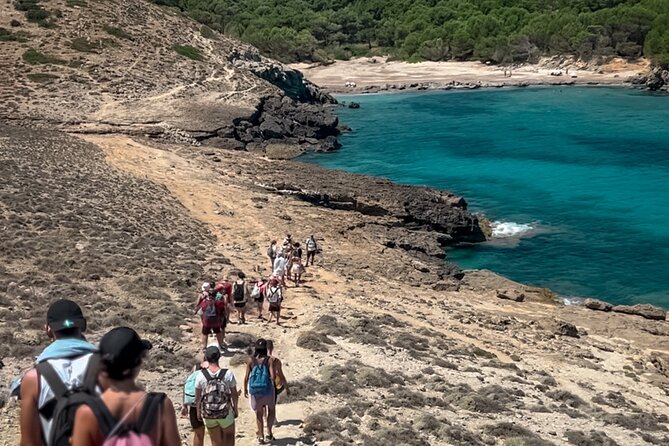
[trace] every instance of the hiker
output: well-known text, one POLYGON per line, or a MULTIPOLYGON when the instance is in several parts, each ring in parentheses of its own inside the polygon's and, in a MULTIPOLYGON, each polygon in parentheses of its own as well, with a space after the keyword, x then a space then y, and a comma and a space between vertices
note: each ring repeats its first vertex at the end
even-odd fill
POLYGON ((290 270, 290 274, 291 274, 296 287, 300 286, 301 276, 306 271, 302 263, 302 255, 303 251, 299 243, 295 243, 292 256, 292 265, 290 270))
POLYGON ((225 329, 227 324, 226 307, 226 302, 223 300, 216 300, 212 294, 207 294, 206 298, 202 301, 198 307, 197 312, 200 315, 202 324, 201 337, 203 351, 207 347, 209 334, 214 334, 216 338, 218 345, 224 348, 225 329))
POLYGON ((183 402, 181 412, 181 417, 188 417, 193 434, 192 446, 204 446, 205 425, 203 421, 198 419, 197 413, 196 394, 196 380, 202 369, 208 368, 209 363, 205 360, 194 365, 184 385, 183 396, 183 402))
POLYGON ((238 324, 246 324, 245 318, 247 299, 249 293, 247 284, 245 280, 245 275, 242 271, 238 271, 238 278, 233 284, 232 292, 233 300, 233 305, 237 312, 238 324))
POLYGON ((147 393, 136 382, 146 352, 152 348, 151 343, 141 339, 133 329, 126 327, 117 327, 105 334, 99 344, 103 378, 108 381, 109 387, 102 393, 101 398, 90 401, 78 408, 76 412, 74 430, 71 442, 72 446, 132 445, 141 446, 180 446, 181 442, 174 408, 171 400, 163 393, 147 393))
POLYGON ((266 288, 265 292, 265 296, 269 306, 269 314, 268 323, 272 321, 272 317, 275 316, 277 325, 280 325, 280 317, 281 303, 283 299, 283 291, 278 280, 273 277, 266 288))
POLYGON ((288 384, 282 369, 282 363, 279 358, 275 357, 273 354, 274 345, 272 340, 266 340, 267 350, 267 354, 271 359, 275 377, 273 382, 275 390, 275 401, 278 397, 278 395, 285 391, 287 395, 290 395, 288 384))
POLYGON ((306 266, 309 266, 309 262, 311 259, 311 266, 313 266, 314 259, 318 249, 318 246, 314 237, 314 235, 311 235, 307 240, 305 244, 306 244, 307 253, 306 262, 306 266))
POLYGON ((255 282, 250 298, 256 303, 258 314, 258 319, 263 319, 262 313, 265 294, 266 283, 261 277, 255 282))
POLYGON ((277 241, 275 240, 271 240, 270 246, 268 247, 267 252, 267 256, 269 257, 270 261, 270 270, 274 270, 273 269, 274 262, 277 256, 277 241))
POLYGON ((213 446, 233 446, 235 442, 235 420, 238 416, 238 401, 239 397, 236 380, 233 371, 219 367, 220 351, 216 346, 209 346, 205 352, 205 359, 208 363, 208 367, 201 370, 201 373, 197 376, 195 386, 196 390, 197 416, 198 420, 202 420, 209 434, 213 446))
POLYGON ((75 383, 81 385, 89 395, 94 396, 100 392, 96 388, 99 369, 99 357, 93 354, 97 349, 85 340, 84 335, 87 325, 81 309, 76 303, 70 300, 62 299, 51 304, 46 312, 46 335, 54 341, 42 351, 36 360, 36 366, 26 372, 24 376, 15 382, 16 387, 12 392, 20 392, 20 445, 25 446, 40 446, 44 445, 55 446, 68 445, 74 421, 73 413, 69 417, 65 411, 58 411, 59 404, 69 400, 67 395, 73 388, 75 383))
POLYGON ((226 322, 229 323, 230 321, 230 316, 232 312, 233 301, 232 296, 232 285, 226 277, 215 284, 214 288, 216 291, 216 300, 224 300, 226 304, 226 322))
POLYGON ((210 293, 212 289, 212 283, 208 282, 204 282, 201 287, 200 291, 198 291, 197 296, 196 304, 195 308, 197 309, 200 305, 202 301, 203 301, 207 298, 210 293))
POLYGON ((255 345, 255 351, 252 357, 250 357, 247 363, 244 385, 245 397, 249 398, 251 407, 256 415, 257 430, 256 434, 259 444, 266 444, 266 441, 273 441, 274 439, 272 432, 275 416, 275 396, 274 381, 275 377, 271 359, 268 355, 267 342, 263 339, 258 339, 255 345), (265 436, 264 427, 265 417, 267 420, 267 436, 265 436))
POLYGON ((272 275, 280 280, 282 284, 285 284, 285 278, 284 280, 286 269, 286 260, 284 256, 283 252, 279 252, 276 259, 275 258, 273 273, 272 275))
POLYGON ((283 241, 282 245, 284 249, 289 246, 292 246, 292 242, 293 243, 291 234, 286 234, 286 235, 283 241))

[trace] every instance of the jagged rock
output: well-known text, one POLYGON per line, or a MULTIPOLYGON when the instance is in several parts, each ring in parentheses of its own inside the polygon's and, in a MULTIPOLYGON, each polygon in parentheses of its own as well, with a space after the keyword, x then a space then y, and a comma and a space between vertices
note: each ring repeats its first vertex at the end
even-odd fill
POLYGON ((589 299, 591 298, 584 300, 583 306, 587 308, 592 310, 603 311, 611 311, 611 310, 613 306, 612 305, 597 299, 589 299))
POLYGON ((579 338, 579 332, 576 326, 570 323, 562 321, 557 321, 556 329, 555 334, 562 336, 572 337, 579 338))
POLYGON ((432 289, 435 291, 441 292, 446 291, 459 291, 460 287, 460 283, 457 281, 441 281, 432 285, 432 289))
POLYGON ((356 102, 352 102, 348 104, 348 108, 353 109, 358 109, 360 108, 360 104, 356 102))
POLYGON ((496 293, 497 298, 507 300, 511 300, 517 302, 523 302, 525 299, 525 294, 517 290, 498 290, 496 293))
POLYGON ((621 313, 641 316, 647 319, 656 320, 666 320, 666 311, 658 307, 648 304, 638 304, 633 306, 623 305, 617 305, 612 307, 611 311, 621 313))
POLYGON ((275 117, 271 116, 265 116, 263 121, 259 127, 260 134, 264 140, 272 139, 280 139, 284 137, 285 131, 282 126, 275 117))

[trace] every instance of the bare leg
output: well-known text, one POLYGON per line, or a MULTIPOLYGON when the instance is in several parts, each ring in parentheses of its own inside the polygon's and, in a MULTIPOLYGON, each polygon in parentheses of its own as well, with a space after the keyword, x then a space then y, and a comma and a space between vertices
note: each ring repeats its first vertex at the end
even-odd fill
POLYGON ((276 321, 277 325, 280 325, 280 308, 276 313, 276 321))
POLYGON ((204 350, 205 349, 206 349, 208 341, 208 335, 202 334, 201 337, 201 342, 204 350))
POLYGON ((268 428, 268 437, 272 437, 272 429, 274 425, 276 414, 276 410, 275 406, 273 407, 269 407, 268 410, 268 418, 267 422, 268 428))
POLYGON ((224 344, 224 331, 220 331, 222 332, 216 334, 217 344, 218 342, 219 347, 222 347, 224 344))
POLYGON ((194 429, 193 432, 193 439, 192 446, 204 446, 205 427, 200 427, 202 428, 194 429))
POLYGON ((264 440, 264 411, 265 413, 264 405, 256 410, 257 435, 258 438, 263 438, 264 440))
POLYGON ((223 446, 234 446, 235 442, 235 424, 233 424, 233 425, 226 429, 222 429, 222 442, 223 446))
POLYGON ((212 429, 208 429, 208 432, 211 440, 212 446, 223 446, 223 441, 221 428, 217 426, 218 427, 216 427, 212 429))

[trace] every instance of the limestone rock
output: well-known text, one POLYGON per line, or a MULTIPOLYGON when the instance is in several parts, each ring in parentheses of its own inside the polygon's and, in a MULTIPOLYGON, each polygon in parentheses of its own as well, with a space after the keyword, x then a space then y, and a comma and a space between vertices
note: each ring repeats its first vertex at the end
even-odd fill
POLYGON ((498 290, 496 293, 497 298, 507 300, 511 300, 517 302, 523 302, 525 299, 525 294, 517 290, 498 290))
POLYGON ((666 320, 666 311, 658 307, 648 304, 638 304, 633 306, 623 305, 612 306, 612 311, 615 312, 633 315, 641 316, 647 319, 656 320, 666 320))
POLYGON ((557 321, 556 329, 555 334, 562 336, 570 337, 579 338, 579 332, 576 326, 570 323, 562 321, 557 321))
POLYGON ((584 301, 583 305, 587 308, 592 310, 603 311, 610 311, 613 307, 612 305, 597 299, 591 299, 589 298, 584 301))

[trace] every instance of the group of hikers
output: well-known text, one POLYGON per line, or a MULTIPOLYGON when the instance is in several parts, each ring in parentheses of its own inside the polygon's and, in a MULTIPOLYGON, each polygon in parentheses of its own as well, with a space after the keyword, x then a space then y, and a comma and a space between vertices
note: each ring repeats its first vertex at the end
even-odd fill
MULTIPOLYGON (((47 311, 46 334, 53 342, 43 350, 36 360, 36 365, 12 383, 12 394, 20 398, 20 446, 181 446, 174 404, 164 393, 146 392, 136 381, 151 344, 130 327, 117 327, 103 335, 97 347, 85 341, 87 322, 79 305, 71 300, 62 299, 51 304, 47 311)), ((239 392, 235 374, 220 363, 221 351, 218 346, 208 346, 204 352, 204 360, 194 366, 184 385, 184 398, 181 415, 189 418, 193 433, 193 446, 203 446, 205 429, 209 434, 213 446, 233 446, 235 442, 235 422, 240 412, 239 392)), ((280 359, 273 357, 273 341, 258 339, 247 361, 243 392, 256 416, 258 442, 263 445, 274 439, 272 431, 276 417, 276 400, 279 393, 289 390, 280 359)))
POLYGON ((296 287, 300 285, 305 266, 314 264, 314 259, 319 249, 315 238, 312 234, 305 243, 306 249, 306 264, 301 263, 304 252, 299 242, 293 242, 291 234, 287 234, 280 249, 276 240, 272 240, 267 250, 267 255, 272 263, 268 280, 261 277, 249 281, 241 270, 232 281, 226 278, 218 281, 210 280, 203 283, 197 293, 195 312, 201 318, 201 342, 203 350, 207 347, 209 335, 214 335, 220 347, 225 349, 225 330, 231 322, 231 314, 236 314, 236 324, 245 324, 248 310, 255 308, 258 320, 265 320, 269 323, 275 321, 277 325, 281 325, 281 310, 287 286, 287 280, 292 280, 296 287), (263 315, 266 303, 267 309, 267 320, 263 315))

